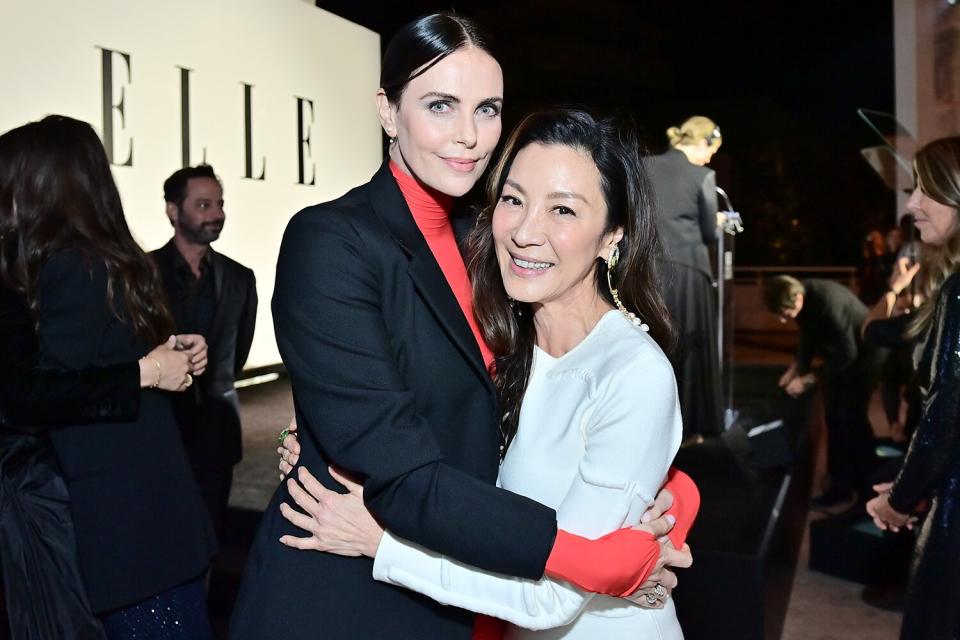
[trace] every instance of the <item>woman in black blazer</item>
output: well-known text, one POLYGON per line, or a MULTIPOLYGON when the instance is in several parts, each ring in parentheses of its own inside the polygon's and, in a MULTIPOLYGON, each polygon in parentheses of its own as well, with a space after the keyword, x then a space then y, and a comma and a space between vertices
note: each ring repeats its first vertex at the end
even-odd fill
MULTIPOLYGON (((41 369, 38 365, 39 347, 26 296, 0 281, 0 480, 0 500, 6 507, 0 516, 0 566, 4 575, 4 593, 12 637, 103 637, 99 622, 92 613, 80 575, 76 551, 76 540, 70 513, 69 497, 46 432, 57 425, 110 421, 131 422, 139 417, 141 390, 153 387, 169 391, 181 390, 187 373, 199 376, 206 367, 207 347, 202 336, 176 336, 139 360, 78 370, 41 369), (39 585, 28 578, 39 573, 45 576, 39 585), (22 549, 31 549, 35 552, 23 555, 22 549)), ((0 235, 5 259, 16 255, 18 240, 15 230, 0 235)))
POLYGON ((718 213, 715 173, 705 166, 722 143, 720 130, 711 119, 694 115, 680 126, 668 128, 669 150, 662 154, 647 157, 647 165, 656 200, 658 233, 664 246, 664 257, 661 263, 661 292, 677 329, 678 337, 675 351, 671 356, 676 377, 686 438, 719 434, 723 427, 721 379, 717 339, 717 305, 713 271, 710 264, 709 247, 716 241, 718 213))
MULTIPOLYGON (((281 246, 273 304, 274 323, 280 352, 291 378, 301 443, 300 463, 314 471, 328 488, 344 489, 325 471, 328 464, 336 464, 364 480, 366 506, 397 535, 482 569, 537 580, 552 566, 561 575, 560 560, 574 537, 557 531, 555 511, 525 497, 495 488, 499 456, 497 399, 469 307, 470 288, 466 271, 454 240, 448 214, 452 199, 466 193, 482 175, 499 138, 503 84, 500 69, 473 23, 453 14, 435 14, 406 25, 393 39, 385 53, 377 98, 381 123, 391 140, 388 159, 370 181, 334 201, 307 208, 290 220, 281 246)), ((281 536, 302 533, 281 515, 280 504, 291 501, 286 485, 279 487, 266 511, 249 557, 231 625, 232 639, 469 639, 475 615, 372 580, 370 559, 301 552, 278 543, 281 536)), ((632 592, 643 571, 618 561, 619 576, 602 576, 593 584, 577 571, 563 576, 592 591, 632 592)), ((590 549, 577 549, 580 568, 614 569, 614 565, 591 561, 590 549)))
MULTIPOLYGON (((153 265, 131 237, 103 147, 90 125, 59 115, 12 130, 0 137, 0 225, 17 230, 18 252, 0 261, 5 280, 23 292, 35 321, 40 348, 39 367, 66 370, 111 366, 141 358, 153 344, 165 342, 172 328, 153 265)), ((167 399, 149 390, 140 397, 139 417, 130 421, 62 425, 49 434, 69 492, 81 575, 93 610, 100 616, 109 638, 156 637, 174 627, 185 638, 209 638, 201 577, 216 547, 211 527, 186 460, 167 399)), ((186 374, 180 385, 185 389, 193 380, 186 374)), ((162 364, 151 363, 163 377, 162 364)))

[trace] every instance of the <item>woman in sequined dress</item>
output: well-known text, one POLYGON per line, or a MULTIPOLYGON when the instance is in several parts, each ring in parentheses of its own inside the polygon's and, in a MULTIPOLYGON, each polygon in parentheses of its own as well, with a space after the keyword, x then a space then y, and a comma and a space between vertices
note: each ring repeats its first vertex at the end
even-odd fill
POLYGON ((919 338, 917 372, 923 395, 923 412, 900 472, 892 485, 877 486, 880 494, 867 504, 867 510, 879 528, 897 530, 916 521, 914 512, 925 499, 931 502, 917 541, 900 638, 914 640, 960 638, 960 462, 960 275, 960 229, 957 222, 960 209, 960 136, 932 141, 919 151, 914 162, 916 186, 907 204, 926 247, 924 254, 925 302, 908 328, 907 336, 919 338))

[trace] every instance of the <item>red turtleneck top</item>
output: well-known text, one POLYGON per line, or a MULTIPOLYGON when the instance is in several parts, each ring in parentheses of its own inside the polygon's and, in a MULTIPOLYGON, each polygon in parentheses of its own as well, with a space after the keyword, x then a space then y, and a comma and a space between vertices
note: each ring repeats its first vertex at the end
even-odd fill
POLYGON ((414 218, 456 299, 475 337, 485 364, 489 368, 493 361, 494 356, 485 341, 474 317, 472 306, 472 290, 463 258, 459 250, 449 216, 453 201, 453 197, 425 187, 391 160, 389 167, 414 218))

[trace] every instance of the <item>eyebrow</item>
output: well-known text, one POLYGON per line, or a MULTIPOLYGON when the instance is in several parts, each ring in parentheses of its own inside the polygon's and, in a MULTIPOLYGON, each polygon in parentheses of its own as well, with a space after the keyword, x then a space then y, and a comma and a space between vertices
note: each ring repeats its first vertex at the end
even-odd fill
POLYGON ((526 194, 525 190, 516 182, 508 178, 505 180, 505 184, 510 186, 525 196, 526 194))
MULTIPOLYGON (((578 199, 589 205, 591 203, 585 197, 575 192, 561 191, 557 191, 547 194, 547 199, 578 199)), ((516 182, 506 178, 505 184, 510 186, 525 196, 527 195, 524 189, 516 182)))
POLYGON ((579 194, 574 192, 562 191, 558 191, 547 194, 548 199, 578 199, 589 205, 589 201, 583 196, 579 194))
MULTIPOLYGON (((445 100, 459 104, 462 100, 455 95, 443 92, 434 91, 430 91, 421 96, 420 101, 431 97, 445 100)), ((498 102, 503 102, 503 97, 496 96, 485 98, 479 101, 478 104, 484 104, 498 102)))

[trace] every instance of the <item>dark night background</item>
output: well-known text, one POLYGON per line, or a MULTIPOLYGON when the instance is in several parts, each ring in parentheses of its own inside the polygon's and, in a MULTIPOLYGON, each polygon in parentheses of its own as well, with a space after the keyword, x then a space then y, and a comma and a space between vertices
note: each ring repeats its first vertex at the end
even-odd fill
POLYGON ((420 1, 381 3, 318 0, 316 5, 380 33, 383 47, 398 27, 421 14, 449 8, 478 20, 493 36, 495 51, 505 73, 504 136, 525 112, 554 103, 574 103, 632 115, 642 127, 650 148, 665 147, 665 130, 692 115, 708 115, 720 125, 725 141, 711 165, 745 221, 746 232, 737 239, 737 265, 855 265, 862 239, 868 230, 892 225, 896 199, 860 156, 859 149, 878 142, 856 114, 858 106, 892 113, 894 101, 893 10, 890 0, 845 3, 816 0, 801 2, 734 2, 682 0, 641 1, 593 0, 576 2, 420 1))

